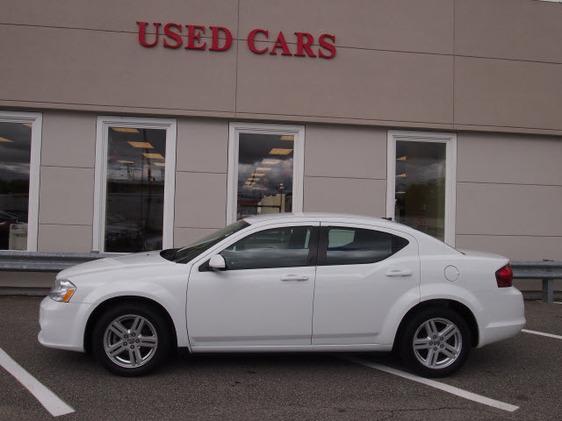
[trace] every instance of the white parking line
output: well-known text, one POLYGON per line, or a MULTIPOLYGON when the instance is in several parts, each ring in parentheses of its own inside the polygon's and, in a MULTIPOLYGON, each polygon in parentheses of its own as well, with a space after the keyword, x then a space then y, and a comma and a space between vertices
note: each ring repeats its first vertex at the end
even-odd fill
POLYGON ((443 391, 463 398, 469 400, 509 412, 514 412, 520 408, 517 406, 513 405, 470 392, 453 386, 433 380, 421 377, 399 370, 353 357, 343 357, 343 358, 355 363, 362 365, 417 382, 443 391))
POLYGON ((522 332, 536 335, 543 336, 551 338, 558 339, 562 340, 562 336, 549 333, 525 329, 522 329, 522 332))
POLYGON ((45 408, 53 417, 64 415, 75 412, 73 408, 68 405, 42 384, 30 374, 14 360, 0 347, 0 364, 3 368, 20 382, 45 408))

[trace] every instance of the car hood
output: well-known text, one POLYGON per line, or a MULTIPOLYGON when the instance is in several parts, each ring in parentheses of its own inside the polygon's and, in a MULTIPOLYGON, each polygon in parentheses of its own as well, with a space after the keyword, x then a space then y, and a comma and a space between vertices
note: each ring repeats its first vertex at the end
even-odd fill
POLYGON ((121 269, 128 268, 134 268, 151 267, 159 265, 168 265, 174 263, 165 259, 160 256, 160 251, 154 251, 152 252, 144 252, 119 256, 99 259, 76 265, 59 272, 56 278, 71 278, 82 275, 121 269))

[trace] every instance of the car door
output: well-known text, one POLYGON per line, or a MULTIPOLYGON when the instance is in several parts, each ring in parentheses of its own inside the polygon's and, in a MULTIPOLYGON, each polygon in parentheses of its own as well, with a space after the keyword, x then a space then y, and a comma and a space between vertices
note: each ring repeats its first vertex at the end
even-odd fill
POLYGON ((187 296, 187 307, 188 333, 192 350, 245 349, 254 347, 311 345, 312 331, 312 308, 317 248, 318 222, 287 225, 278 224, 255 229, 246 236, 227 245, 218 252, 225 258, 226 270, 214 271, 207 268, 209 256, 193 266, 190 275, 187 296))
POLYGON ((420 270, 417 241, 411 236, 386 229, 357 225, 326 225, 321 227, 314 298, 313 333, 313 345, 324 345, 379 344, 379 335, 394 306, 401 300, 419 299, 420 270))

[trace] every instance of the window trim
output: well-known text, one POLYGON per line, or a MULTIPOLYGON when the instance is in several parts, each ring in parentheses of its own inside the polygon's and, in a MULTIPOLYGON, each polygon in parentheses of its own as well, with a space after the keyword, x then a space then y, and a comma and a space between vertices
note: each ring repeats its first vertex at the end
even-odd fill
POLYGON ((294 135, 293 169, 292 212, 302 212, 303 208, 304 157, 304 149, 305 127, 297 125, 280 125, 253 123, 230 122, 229 129, 228 164, 227 187, 226 224, 236 222, 238 183, 239 133, 257 134, 294 135))
MULTIPOLYGON (((27 242, 26 251, 34 252, 38 250, 39 207, 40 179, 41 146, 42 138, 42 113, 26 112, 0 111, 0 122, 31 124, 31 135, 29 183, 28 202, 27 242)), ((19 250, 9 250, 13 252, 19 250)))
POLYGON ((94 200, 93 238, 92 251, 104 252, 105 236, 107 173, 108 134, 110 126, 115 126, 145 129, 166 129, 166 150, 164 188, 162 242, 162 249, 173 247, 175 198, 176 153, 177 124, 175 119, 142 118, 134 117, 98 116, 96 127, 96 154, 94 200))
POLYGON ((386 216, 394 220, 395 216, 395 181, 396 159, 396 141, 402 141, 421 142, 446 143, 445 201, 444 242, 453 247, 455 246, 456 186, 457 146, 457 135, 453 133, 435 132, 397 131, 388 131, 387 140, 387 185, 386 208, 386 216))

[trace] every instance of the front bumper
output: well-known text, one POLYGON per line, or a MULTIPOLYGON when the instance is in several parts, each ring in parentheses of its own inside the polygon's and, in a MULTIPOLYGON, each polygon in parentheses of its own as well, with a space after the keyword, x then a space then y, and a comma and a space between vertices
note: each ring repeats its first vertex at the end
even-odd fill
POLYGON ((56 302, 48 297, 45 297, 41 302, 39 315, 40 331, 38 335, 38 340, 40 344, 47 347, 67 350, 84 352, 84 331, 87 318, 87 305, 78 303, 68 303, 56 302))

